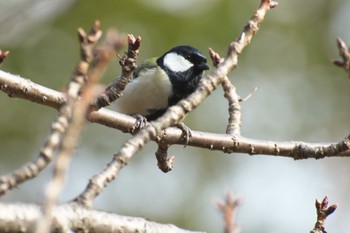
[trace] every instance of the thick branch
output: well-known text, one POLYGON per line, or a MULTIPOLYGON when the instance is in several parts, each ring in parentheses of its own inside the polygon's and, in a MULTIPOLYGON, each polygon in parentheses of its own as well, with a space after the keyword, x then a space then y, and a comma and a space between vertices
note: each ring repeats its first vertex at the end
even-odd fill
MULTIPOLYGON (((170 233, 198 233, 200 232, 189 231, 182 229, 170 224, 161 224, 140 218, 124 216, 87 209, 77 205, 63 205, 61 206, 56 206, 53 211, 52 232, 88 232, 92 233, 103 232, 118 233, 116 232, 131 233, 137 232, 144 233, 161 233, 165 232, 170 233)), ((6 232, 16 233, 29 232, 34 232, 34 227, 36 222, 41 216, 40 207, 35 205, 21 204, 0 204, 0 229, 6 232)))
POLYGON ((0 70, 0 90, 7 94, 9 97, 20 98, 28 100, 36 103, 58 109, 66 102, 66 96, 62 93, 34 83, 28 79, 22 78, 20 76, 11 74, 7 72, 0 70))
MULTIPOLYGON (((299 152, 303 154, 302 158, 312 158, 319 159, 325 157, 336 157, 350 156, 350 150, 338 153, 327 154, 319 148, 336 147, 337 142, 319 143, 311 143, 295 141, 281 141, 259 140, 243 137, 244 136, 235 137, 225 134, 218 134, 191 130, 192 136, 187 145, 206 149, 223 151, 227 153, 235 153, 235 152, 259 155, 259 154, 286 157, 297 159, 300 158, 299 152)), ((0 89, 7 93, 17 93, 9 96, 16 97, 32 101, 36 103, 57 109, 66 101, 65 94, 42 86, 34 83, 29 80, 0 70, 0 89)), ((88 117, 90 121, 126 132, 130 132, 135 123, 135 118, 102 108, 98 111, 90 113, 88 117)), ((168 128, 160 132, 157 137, 151 138, 155 142, 160 140, 164 143, 170 145, 174 144, 183 145, 185 144, 182 138, 182 131, 177 128, 168 128)))

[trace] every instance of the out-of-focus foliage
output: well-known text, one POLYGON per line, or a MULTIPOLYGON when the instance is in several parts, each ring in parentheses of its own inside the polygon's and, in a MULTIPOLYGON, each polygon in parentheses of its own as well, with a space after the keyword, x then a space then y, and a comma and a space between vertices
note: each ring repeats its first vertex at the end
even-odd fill
MULTIPOLYGON (((173 223, 183 227, 219 233, 222 222, 212 203, 228 189, 232 189, 244 196, 244 203, 239 213, 238 220, 245 232, 307 232, 313 225, 315 220, 314 199, 328 194, 331 202, 337 202, 340 207, 329 219, 326 225, 329 232, 346 232, 350 207, 348 196, 350 159, 326 159, 319 161, 299 161, 263 156, 231 155, 191 148, 173 147, 171 153, 177 155, 174 171, 165 175, 157 169, 154 157, 155 146, 151 144, 139 153, 99 198, 96 204, 98 208, 128 215, 146 217, 155 221, 173 223)), ((334 39, 339 35, 350 45, 350 32, 345 25, 349 22, 350 8, 348 0, 287 1, 281 0, 279 7, 269 13, 261 30, 240 57, 239 67, 230 75, 241 96, 247 96, 257 85, 260 89, 252 98, 242 104, 243 114, 243 135, 255 138, 277 140, 335 141, 348 134, 350 114, 349 106, 350 84, 342 70, 333 66, 330 61, 338 56, 334 39)), ((142 36, 143 41, 139 61, 151 56, 157 56, 175 45, 190 44, 205 52, 210 46, 224 56, 228 43, 236 37, 258 4, 258 0, 241 1, 219 0, 159 0, 97 1, 89 0, 73 1, 35 0, 28 6, 28 1, 2 0, 0 4, 0 49, 12 52, 1 69, 17 74, 54 89, 63 90, 79 55, 76 31, 77 27, 89 28, 95 19, 100 19, 104 31, 113 26, 124 32, 142 36)), ((0 174, 8 172, 35 156, 49 130, 49 124, 56 111, 21 100, 9 99, 5 94, 0 94, 0 105, 2 110, 0 116, 0 174)), ((103 167, 129 136, 101 126, 89 124, 82 137, 77 154, 73 161, 66 189, 62 196, 62 201, 68 200, 81 191, 85 186, 89 177, 103 167)), ((185 119, 192 129, 223 133, 227 119, 227 106, 220 89, 185 119)), ((6 196, 7 201, 40 201, 45 182, 50 178, 50 169, 35 180, 29 182, 6 196)), ((107 84, 119 73, 117 57, 102 80, 107 84)))

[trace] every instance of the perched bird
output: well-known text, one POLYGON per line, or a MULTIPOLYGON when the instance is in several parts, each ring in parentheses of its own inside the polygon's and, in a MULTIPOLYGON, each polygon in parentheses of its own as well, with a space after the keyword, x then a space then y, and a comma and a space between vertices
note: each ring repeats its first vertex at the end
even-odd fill
POLYGON ((206 57, 198 50, 190 46, 178 46, 171 49, 158 58, 152 58, 142 63, 134 72, 132 81, 126 87, 122 96, 115 102, 116 110, 125 114, 143 116, 149 121, 155 120, 164 113, 169 106, 174 105, 180 100, 185 98, 195 90, 202 76, 204 71, 209 69, 206 57))

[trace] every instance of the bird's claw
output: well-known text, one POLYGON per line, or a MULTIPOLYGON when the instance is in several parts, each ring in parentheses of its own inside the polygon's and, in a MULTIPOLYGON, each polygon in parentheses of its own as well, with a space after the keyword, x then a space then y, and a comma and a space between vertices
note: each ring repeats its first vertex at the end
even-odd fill
POLYGON ((190 128, 186 126, 183 122, 180 122, 177 126, 182 132, 182 140, 186 140, 185 141, 184 147, 186 147, 188 144, 192 136, 192 132, 190 128))
POLYGON ((147 120, 144 116, 140 115, 135 115, 136 120, 133 126, 132 127, 131 132, 132 134, 140 130, 145 127, 147 123, 147 120))

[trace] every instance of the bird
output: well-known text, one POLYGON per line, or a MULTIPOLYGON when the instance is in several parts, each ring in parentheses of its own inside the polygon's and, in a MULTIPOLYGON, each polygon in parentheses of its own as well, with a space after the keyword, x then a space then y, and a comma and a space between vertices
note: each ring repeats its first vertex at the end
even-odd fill
POLYGON ((205 71, 211 69, 207 63, 207 58, 197 49, 188 45, 180 45, 172 48, 159 57, 154 57, 144 61, 134 72, 131 80, 127 85, 121 97, 117 99, 114 105, 117 112, 133 116, 140 116, 144 118, 148 121, 153 121, 163 115, 169 106, 174 105, 194 92, 205 71))

